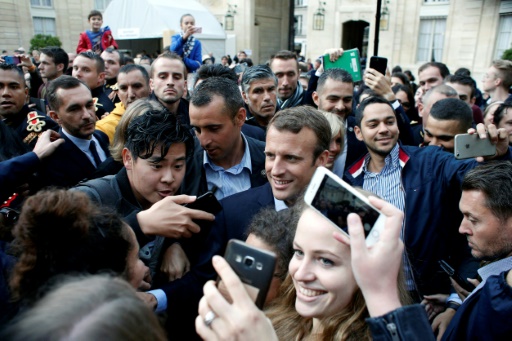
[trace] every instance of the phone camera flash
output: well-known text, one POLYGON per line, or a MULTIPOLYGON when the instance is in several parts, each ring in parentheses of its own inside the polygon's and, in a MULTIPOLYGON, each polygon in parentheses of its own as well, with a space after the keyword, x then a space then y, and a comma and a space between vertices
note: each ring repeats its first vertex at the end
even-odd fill
POLYGON ((263 264, 259 262, 256 264, 256 269, 260 271, 263 269, 263 264))

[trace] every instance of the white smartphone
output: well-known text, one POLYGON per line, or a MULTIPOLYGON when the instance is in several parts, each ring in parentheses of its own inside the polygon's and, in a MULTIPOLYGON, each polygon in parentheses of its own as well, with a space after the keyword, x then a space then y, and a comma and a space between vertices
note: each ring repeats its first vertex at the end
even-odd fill
POLYGON ((344 233, 348 235, 347 217, 349 213, 355 213, 360 216, 363 224, 367 247, 376 243, 384 227, 385 217, 381 212, 371 205, 366 197, 341 179, 336 175, 324 167, 319 167, 315 172, 305 194, 305 202, 315 210, 327 218, 344 233))
POLYGON ((492 156, 496 154, 496 145, 492 144, 489 138, 481 139, 478 134, 458 134, 455 136, 454 149, 454 154, 457 159, 464 159, 477 157, 482 156, 492 156))
POLYGON ((202 27, 197 27, 196 26, 194 34, 195 33, 202 33, 202 27))

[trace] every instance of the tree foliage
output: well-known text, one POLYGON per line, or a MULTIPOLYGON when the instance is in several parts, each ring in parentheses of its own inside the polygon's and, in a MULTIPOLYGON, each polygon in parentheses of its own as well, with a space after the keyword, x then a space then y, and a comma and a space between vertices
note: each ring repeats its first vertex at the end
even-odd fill
POLYGON ((509 60, 512 61, 512 48, 510 49, 508 49, 504 51, 502 56, 501 58, 505 60, 509 60))
POLYGON ((37 34, 30 41, 30 51, 35 50, 39 50, 42 48, 50 46, 54 46, 61 47, 62 43, 58 37, 49 35, 37 34))

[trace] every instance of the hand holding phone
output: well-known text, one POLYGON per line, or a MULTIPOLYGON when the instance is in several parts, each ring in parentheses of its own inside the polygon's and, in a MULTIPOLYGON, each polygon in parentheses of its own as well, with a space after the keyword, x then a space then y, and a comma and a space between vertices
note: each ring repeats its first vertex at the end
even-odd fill
MULTIPOLYGON (((239 277, 243 283, 249 295, 260 309, 262 309, 272 280, 275 269, 276 257, 274 253, 248 245, 241 241, 233 239, 228 242, 224 257, 233 270, 239 277)), ((222 282, 218 280, 218 286, 219 290, 228 301, 231 301, 228 291, 222 282)))
POLYGON ((305 195, 305 202, 315 210, 327 218, 344 233, 348 235, 347 217, 349 213, 355 213, 359 215, 362 221, 366 238, 366 242, 368 246, 372 245, 377 241, 385 223, 385 216, 373 206, 369 202, 367 198, 333 173, 324 167, 319 167, 315 172, 309 185, 305 195))
POLYGON ((204 211, 215 215, 222 210, 222 206, 211 191, 209 191, 204 194, 196 198, 194 202, 186 204, 183 206, 193 209, 204 211))
POLYGON ((484 156, 492 156, 496 154, 496 145, 492 144, 492 143, 489 137, 482 139, 476 134, 457 134, 455 137, 454 148, 454 152, 455 158, 460 159, 464 159, 477 157, 484 156))
POLYGON ((439 264, 443 271, 457 283, 461 287, 469 292, 473 291, 476 287, 471 283, 466 280, 452 267, 445 261, 440 259, 439 264))
POLYGON ((20 58, 16 56, 4 56, 3 59, 6 64, 17 65, 21 63, 20 58))
POLYGON ((370 58, 370 62, 369 67, 376 70, 377 71, 384 75, 386 75, 387 65, 387 58, 377 56, 373 56, 370 58))

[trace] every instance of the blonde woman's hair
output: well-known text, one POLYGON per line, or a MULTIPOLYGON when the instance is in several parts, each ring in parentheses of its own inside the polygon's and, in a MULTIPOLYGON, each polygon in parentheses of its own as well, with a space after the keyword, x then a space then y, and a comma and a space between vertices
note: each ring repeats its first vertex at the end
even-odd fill
POLYGON ((341 150, 343 150, 344 145, 345 131, 345 127, 343 121, 340 116, 332 113, 320 110, 319 110, 322 115, 327 119, 331 128, 331 139, 335 138, 337 135, 341 133, 341 150))
POLYGON ((110 148, 111 155, 115 161, 122 162, 122 153, 126 140, 126 133, 129 123, 135 118, 144 114, 149 111, 154 110, 162 110, 163 106, 158 102, 154 100, 146 99, 140 99, 133 102, 123 115, 115 131, 114 140, 110 148))

